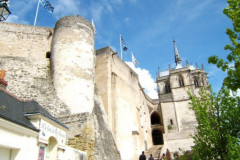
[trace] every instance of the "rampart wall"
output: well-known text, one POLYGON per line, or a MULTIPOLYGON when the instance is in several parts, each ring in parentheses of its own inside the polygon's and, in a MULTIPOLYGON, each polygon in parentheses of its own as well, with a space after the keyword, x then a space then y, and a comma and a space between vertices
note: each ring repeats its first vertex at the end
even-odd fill
POLYGON ((104 48, 96 51, 96 84, 103 101, 103 103, 107 111, 109 124, 111 125, 116 142, 121 154, 123 160, 128 160, 137 159, 142 150, 145 150, 152 146, 151 129, 150 124, 150 112, 153 108, 157 107, 158 102, 153 102, 144 92, 139 83, 138 76, 135 72, 112 51, 109 46, 104 48))
POLYGON ((46 53, 50 51, 50 47, 53 33, 51 28, 38 27, 27 25, 1 22, 0 25, 0 63, 1 69, 6 70, 6 75, 5 79, 8 83, 7 90, 11 93, 24 100, 25 101, 29 101, 33 100, 37 101, 40 105, 47 109, 51 114, 56 115, 66 113, 68 113, 68 107, 61 102, 56 96, 52 83, 51 72, 50 59, 46 57, 46 53))

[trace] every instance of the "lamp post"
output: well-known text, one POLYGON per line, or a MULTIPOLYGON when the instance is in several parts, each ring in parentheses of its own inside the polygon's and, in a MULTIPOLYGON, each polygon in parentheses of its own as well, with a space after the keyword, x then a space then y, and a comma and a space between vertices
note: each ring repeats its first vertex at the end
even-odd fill
POLYGON ((11 13, 7 5, 8 0, 0 0, 0 21, 2 21, 6 20, 11 13))

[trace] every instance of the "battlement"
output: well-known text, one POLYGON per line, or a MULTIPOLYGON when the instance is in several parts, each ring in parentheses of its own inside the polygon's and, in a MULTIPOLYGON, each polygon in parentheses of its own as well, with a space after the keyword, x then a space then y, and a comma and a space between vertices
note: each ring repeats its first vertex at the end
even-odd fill
POLYGON ((23 24, 10 23, 6 22, 1 22, 0 25, 0 31, 9 32, 19 33, 23 34, 36 35, 48 35, 53 32, 53 29, 51 28, 35 26, 23 24))
POLYGON ((84 18, 78 15, 79 16, 66 16, 58 20, 55 26, 55 31, 59 29, 61 27, 65 27, 73 29, 83 29, 90 34, 92 35, 90 36, 94 36, 94 29, 92 25, 92 24, 88 23, 90 22, 88 21, 84 18))

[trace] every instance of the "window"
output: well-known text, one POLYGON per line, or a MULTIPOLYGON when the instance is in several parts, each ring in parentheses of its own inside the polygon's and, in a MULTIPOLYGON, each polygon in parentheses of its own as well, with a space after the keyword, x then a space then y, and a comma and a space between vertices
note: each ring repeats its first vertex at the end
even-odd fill
POLYGON ((170 119, 170 124, 173 125, 173 121, 174 120, 170 119))
POLYGON ((165 93, 171 93, 171 90, 169 82, 166 82, 165 85, 165 93))
POLYGON ((153 112, 151 115, 151 125, 160 124, 161 124, 160 116, 157 112, 153 112))
POLYGON ((202 86, 204 86, 204 78, 202 78, 202 86))
POLYGON ((182 87, 184 86, 183 78, 180 76, 179 77, 179 86, 182 87))
POLYGON ((47 52, 46 54, 46 58, 50 58, 51 56, 51 52, 47 52))
POLYGON ((199 86, 199 84, 197 78, 195 76, 194 81, 195 88, 198 88, 199 86))

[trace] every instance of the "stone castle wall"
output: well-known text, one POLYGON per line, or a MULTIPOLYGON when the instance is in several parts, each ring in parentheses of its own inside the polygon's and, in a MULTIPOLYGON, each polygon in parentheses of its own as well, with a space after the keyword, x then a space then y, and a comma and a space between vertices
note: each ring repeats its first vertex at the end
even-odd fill
POLYGON ((0 42, 0 49, 1 47, 0 55, 2 56, 19 57, 24 57, 25 59, 44 60, 46 59, 46 52, 50 51, 50 48, 52 39, 53 29, 49 28, 32 26, 28 25, 1 22, 0 25, 0 35, 1 33, 0 42))
MULTIPOLYGON (((6 74, 5 79, 8 83, 7 91, 26 101, 35 100, 63 123, 69 127, 68 144, 76 149, 80 149, 88 153, 88 159, 110 159, 121 160, 120 155, 115 143, 111 130, 108 126, 106 113, 102 112, 104 108, 98 101, 93 99, 93 97, 99 97, 98 95, 94 96, 95 91, 93 89, 91 97, 89 97, 89 101, 92 100, 91 111, 83 113, 72 114, 70 107, 65 104, 62 100, 58 98, 53 82, 52 75, 53 64, 47 56, 47 52, 51 52, 51 45, 55 46, 52 41, 53 29, 18 24, 6 23, 1 22, 0 25, 0 45, 2 49, 0 52, 0 69, 6 69, 6 74)), ((94 54, 94 42, 92 38, 90 45, 90 52, 93 52, 90 58, 92 69, 88 74, 88 69, 86 69, 88 75, 92 76, 91 81, 94 77, 94 62, 95 58, 94 54)), ((72 43, 76 42, 72 39, 72 43)), ((83 34, 82 36, 87 36, 83 34)))
POLYGON ((69 127, 68 144, 73 147, 87 152, 89 160, 97 159, 102 160, 108 159, 119 160, 136 160, 141 152, 148 149, 153 145, 152 140, 152 135, 150 116, 153 111, 161 110, 164 130, 164 144, 163 153, 167 147, 172 151, 177 150, 182 147, 188 149, 193 142, 188 133, 193 133, 193 129, 196 125, 193 112, 189 110, 189 102, 186 90, 189 88, 195 93, 199 90, 191 87, 192 85, 190 75, 186 72, 182 75, 185 80, 186 87, 177 87, 178 83, 177 77, 173 75, 170 80, 171 85, 174 89, 172 93, 160 98, 160 103, 158 107, 159 100, 153 100, 148 97, 139 83, 138 75, 127 65, 108 47, 96 51, 96 56, 94 49, 94 31, 90 23, 78 16, 68 18, 62 18, 67 20, 60 20, 56 26, 55 29, 10 23, 0 23, 0 63, 1 69, 6 70, 6 74, 5 79, 8 83, 7 91, 26 101, 33 100, 37 102, 69 127), (173 121, 172 130, 167 130, 171 118, 173 121), (79 19, 83 23, 78 23, 79 19))
POLYGON ((103 101, 106 110, 108 115, 108 120, 111 125, 115 139, 123 160, 130 160, 137 159, 142 150, 146 150, 152 146, 151 129, 150 124, 150 112, 156 107, 158 103, 153 103, 153 101, 145 95, 139 83, 138 76, 131 68, 116 55, 114 53, 108 46, 104 48, 96 51, 96 84, 103 101))
POLYGON ((52 29, 49 28, 37 27, 26 25, 0 22, 0 48, 1 46, 0 55, 0 63, 1 69, 6 69, 6 74, 5 79, 8 83, 7 90, 18 97, 25 101, 29 101, 33 100, 37 101, 40 105, 47 109, 51 114, 55 115, 64 113, 68 113, 68 107, 57 98, 52 84, 50 60, 46 57, 46 53, 50 51, 50 47, 52 38, 52 29))

